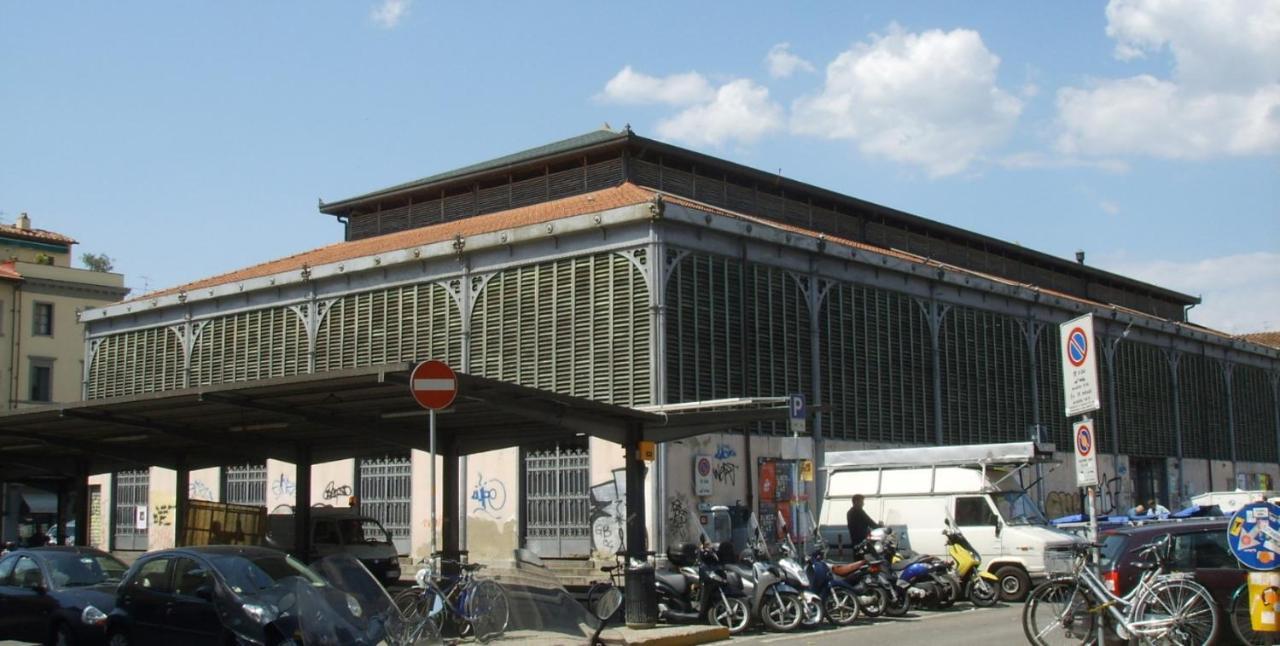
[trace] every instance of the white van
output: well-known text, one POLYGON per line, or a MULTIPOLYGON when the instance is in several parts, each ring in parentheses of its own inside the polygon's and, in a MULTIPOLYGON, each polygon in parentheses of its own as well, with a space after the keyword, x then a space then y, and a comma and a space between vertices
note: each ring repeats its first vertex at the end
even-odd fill
MULTIPOLYGON (((311 552, 303 558, 309 562, 338 553, 347 554, 361 561, 372 574, 385 584, 397 582, 401 573, 398 554, 390 535, 384 527, 375 519, 348 508, 331 508, 319 507, 311 509, 311 552)), ((267 533, 264 540, 265 545, 293 553, 295 542, 295 516, 291 514, 269 514, 267 520, 267 533)))
POLYGON ((826 453, 827 486, 819 525, 828 543, 848 544, 846 517, 854 494, 864 495, 866 513, 884 526, 904 526, 908 529, 911 549, 924 554, 945 555, 944 522, 951 518, 982 556, 984 567, 999 578, 1002 599, 1019 601, 1029 591, 1033 580, 1045 577, 1045 550, 1066 547, 1080 539, 1052 528, 1016 478, 1017 472, 1026 466, 1051 460, 1052 454, 1027 443, 834 452, 826 453))

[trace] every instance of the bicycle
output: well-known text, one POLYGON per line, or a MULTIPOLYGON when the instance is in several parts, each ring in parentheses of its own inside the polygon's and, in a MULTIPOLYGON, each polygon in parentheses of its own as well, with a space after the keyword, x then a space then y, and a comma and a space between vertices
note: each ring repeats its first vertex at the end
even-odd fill
POLYGON ((444 634, 447 620, 453 622, 458 637, 474 636, 479 642, 484 643, 501 636, 505 631, 510 621, 510 606, 505 589, 498 582, 488 579, 477 579, 474 574, 485 565, 441 558, 437 553, 432 559, 442 565, 457 565, 457 574, 437 577, 434 563, 429 563, 419 570, 415 578, 415 586, 398 593, 393 600, 405 618, 404 640, 411 644, 421 638, 440 639, 444 634))
POLYGON ((624 577, 626 558, 625 553, 619 552, 614 555, 615 564, 602 566, 601 571, 606 573, 608 580, 593 582, 587 593, 587 607, 588 611, 603 621, 607 620, 617 609, 621 604, 621 593, 625 588, 624 577), (614 607, 602 607, 601 602, 607 594, 611 597, 608 605, 614 607), (617 591, 618 596, 615 600, 610 590, 617 591), (609 612, 603 614, 600 610, 608 610, 609 612), (612 606, 615 602, 619 606, 612 606))
POLYGON ((1134 639, 1145 644, 1211 644, 1217 632, 1218 612, 1210 592, 1185 573, 1170 573, 1172 540, 1166 534, 1141 550, 1140 554, 1153 557, 1155 562, 1136 563, 1143 572, 1136 586, 1122 597, 1112 593, 1088 564, 1091 545, 1073 545, 1070 568, 1062 568, 1060 557, 1055 553, 1046 554, 1047 569, 1056 574, 1066 569, 1070 573, 1055 576, 1032 591, 1024 607, 1022 619, 1024 633, 1031 643, 1045 645, 1062 642, 1096 643, 1096 621, 1112 618, 1114 631, 1122 639, 1134 639))
POLYGON ((1228 613, 1231 619, 1231 626, 1236 637, 1241 643, 1250 646, 1274 645, 1280 643, 1280 633, 1254 631, 1252 624, 1247 580, 1233 592, 1229 606, 1228 613))

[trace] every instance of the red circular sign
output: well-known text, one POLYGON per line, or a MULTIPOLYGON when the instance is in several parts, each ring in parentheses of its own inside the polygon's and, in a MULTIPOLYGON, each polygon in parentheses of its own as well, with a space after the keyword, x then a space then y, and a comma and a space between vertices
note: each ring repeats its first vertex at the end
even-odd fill
POLYGON ((437 410, 446 408, 452 404, 457 394, 457 378, 453 370, 444 362, 436 360, 429 360, 418 364, 413 370, 410 377, 410 386, 413 397, 424 408, 437 410))
POLYGON ((1088 338, 1081 327, 1077 327, 1072 330, 1068 336, 1067 358, 1071 365, 1077 367, 1081 367, 1084 363, 1088 355, 1088 338))

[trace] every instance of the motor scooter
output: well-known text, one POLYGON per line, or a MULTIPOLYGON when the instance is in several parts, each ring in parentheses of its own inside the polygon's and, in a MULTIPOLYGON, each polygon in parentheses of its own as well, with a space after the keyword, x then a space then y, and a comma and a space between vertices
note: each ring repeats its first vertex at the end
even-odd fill
POLYGON ((731 634, 739 634, 752 623, 752 611, 740 576, 726 569, 713 545, 704 537, 700 544, 680 543, 669 547, 667 553, 667 566, 655 569, 655 582, 660 620, 675 623, 703 622, 726 627, 731 634))
POLYGON ((750 517, 749 526, 753 528, 753 538, 736 563, 726 564, 726 569, 739 575, 742 579, 746 595, 751 601, 752 615, 760 618, 769 630, 783 632, 792 631, 803 622, 805 613, 800 591, 787 582, 785 573, 772 559, 767 542, 754 513, 750 517))
POLYGON ((899 550, 894 534, 890 528, 878 528, 871 531, 871 538, 884 542, 886 558, 892 570, 900 580, 906 581, 911 585, 908 592, 917 596, 921 603, 930 607, 945 609, 953 605, 960 595, 961 590, 958 580, 951 572, 951 566, 941 558, 931 555, 918 554, 908 550, 899 550))
POLYGON ((987 607, 994 605, 998 599, 998 577, 992 573, 981 568, 981 556, 950 518, 946 518, 943 530, 949 557, 954 564, 955 574, 963 591, 963 596, 976 606, 987 607))

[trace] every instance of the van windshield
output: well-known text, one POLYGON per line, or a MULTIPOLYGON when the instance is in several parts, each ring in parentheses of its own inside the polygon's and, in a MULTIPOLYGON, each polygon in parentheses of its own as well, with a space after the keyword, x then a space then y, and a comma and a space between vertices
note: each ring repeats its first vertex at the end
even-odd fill
POLYGON ((1035 503, 1024 491, 1005 491, 989 494, 1004 521, 1011 525, 1047 525, 1048 522, 1035 503))
POLYGON ((355 544, 384 544, 392 542, 390 537, 385 529, 376 520, 369 518, 352 518, 340 520, 339 523, 344 543, 348 545, 355 544))

